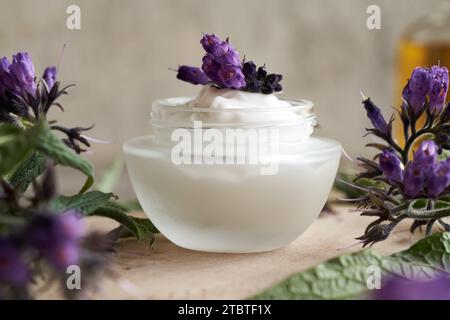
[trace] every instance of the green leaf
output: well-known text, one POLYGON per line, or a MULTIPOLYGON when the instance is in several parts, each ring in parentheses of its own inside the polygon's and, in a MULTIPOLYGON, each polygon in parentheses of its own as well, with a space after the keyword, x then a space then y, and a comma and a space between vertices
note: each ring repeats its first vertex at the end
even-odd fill
POLYGON ((251 298, 253 299, 346 299, 355 298, 368 292, 366 282, 369 266, 379 266, 383 276, 398 276, 412 279, 433 277, 442 272, 450 272, 450 233, 436 233, 419 241, 407 250, 385 257, 379 255, 371 250, 367 250, 337 257, 308 270, 291 276, 272 287, 251 298))
POLYGON ((27 138, 21 129, 9 124, 0 124, 0 176, 4 176, 12 172, 17 166, 19 164, 31 154, 33 146, 27 138))
POLYGON ((34 131, 39 132, 34 137, 36 148, 44 155, 52 159, 57 163, 62 165, 71 167, 80 171, 86 175, 87 179, 80 192, 81 194, 91 187, 94 181, 93 176, 93 168, 89 161, 80 156, 67 146, 51 131, 46 122, 41 121, 28 131, 34 131))
POLYGON ((69 210, 75 210, 86 215, 90 214, 102 206, 108 203, 108 202, 113 195, 112 193, 105 193, 98 191, 93 191, 82 194, 78 194, 73 196, 59 196, 54 199, 51 204, 52 209, 58 212, 63 212, 69 210))
POLYGON ((130 217, 127 213, 113 207, 103 206, 98 208, 93 212, 89 215, 96 216, 100 216, 109 218, 114 220, 118 222, 130 232, 139 240, 143 239, 145 235, 142 232, 137 224, 132 217, 130 217))
POLYGON ((113 192, 116 187, 124 168, 124 163, 122 159, 116 159, 105 171, 100 179, 97 184, 96 189, 103 192, 113 192))
POLYGON ((46 157, 39 153, 35 152, 20 165, 9 178, 9 183, 21 192, 25 192, 28 187, 32 181, 43 173, 45 169, 45 165, 46 157))
POLYGON ((148 218, 142 218, 132 217, 135 222, 142 228, 149 232, 154 233, 160 233, 160 232, 153 224, 148 218))
POLYGON ((123 211, 128 212, 139 211, 143 211, 137 199, 135 199, 127 201, 123 202, 111 201, 108 203, 108 205, 116 207, 123 211))

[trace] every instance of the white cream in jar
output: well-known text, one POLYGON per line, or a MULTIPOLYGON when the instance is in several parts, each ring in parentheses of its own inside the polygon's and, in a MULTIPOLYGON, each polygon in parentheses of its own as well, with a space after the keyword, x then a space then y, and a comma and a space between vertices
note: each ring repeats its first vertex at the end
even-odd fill
MULTIPOLYGON (((328 139, 311 137, 316 117, 311 113, 312 103, 306 100, 280 99, 274 95, 267 95, 205 86, 196 98, 172 98, 153 102, 151 123, 153 135, 132 139, 123 145, 130 178, 143 209, 159 230, 170 240, 183 247, 196 250, 218 252, 257 252, 271 250, 285 246, 302 234, 320 212, 327 198, 336 174, 341 152, 340 144, 328 139), (196 136, 195 125, 200 122, 205 130, 213 129, 218 134, 235 129, 247 132, 277 132, 277 140, 259 139, 255 142, 249 142, 248 150, 272 147, 276 142, 277 148, 263 157, 277 163, 276 174, 264 175, 261 169, 266 163, 226 162, 226 154, 214 155, 216 162, 210 161, 212 155, 205 156, 205 150, 210 140, 203 141, 203 149, 183 150, 183 155, 193 159, 190 164, 174 161, 173 150, 177 143, 173 138, 175 132, 181 129, 196 136), (195 162, 200 151, 203 161, 195 162), (216 163, 222 155, 224 163, 216 163)), ((222 143, 227 146, 229 140, 222 143)))

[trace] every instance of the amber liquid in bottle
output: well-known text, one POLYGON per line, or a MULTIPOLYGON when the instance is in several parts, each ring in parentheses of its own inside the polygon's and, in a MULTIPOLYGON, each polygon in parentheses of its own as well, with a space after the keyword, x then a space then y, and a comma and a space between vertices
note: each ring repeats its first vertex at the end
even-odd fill
MULTIPOLYGON (((450 69, 450 2, 444 1, 432 9, 426 14, 415 21, 408 27, 400 40, 397 53, 395 86, 395 106, 400 108, 402 101, 402 91, 415 67, 430 67, 434 65, 445 66, 450 69)), ((402 123, 397 118, 394 135, 399 143, 404 143, 402 123)), ((424 123, 424 119, 420 119, 416 126, 420 126, 424 123)))
MULTIPOLYGON (((398 57, 396 75, 396 107, 400 106, 402 102, 401 98, 403 89, 415 67, 420 66, 430 67, 434 65, 438 65, 450 67, 450 42, 420 42, 404 37, 400 42, 398 50, 398 57)), ((396 121, 395 126, 395 136, 400 143, 403 143, 403 129, 400 121, 396 121)), ((422 125, 424 120, 422 116, 417 125, 418 126, 422 125)))

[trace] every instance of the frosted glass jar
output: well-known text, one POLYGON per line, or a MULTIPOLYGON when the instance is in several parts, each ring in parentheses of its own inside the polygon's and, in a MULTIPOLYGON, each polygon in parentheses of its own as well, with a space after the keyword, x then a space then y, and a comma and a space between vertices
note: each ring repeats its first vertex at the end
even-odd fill
MULTIPOLYGON (((145 212, 158 229, 172 242, 182 247, 199 251, 242 253, 267 251, 286 246, 301 235, 319 214, 326 201, 335 178, 341 153, 341 145, 335 141, 311 136, 315 122, 315 116, 311 113, 312 103, 305 100, 284 99, 292 106, 279 108, 212 110, 208 108, 189 108, 183 106, 190 98, 174 98, 153 102, 151 125, 152 135, 129 140, 123 147, 129 175, 139 201, 145 212), (259 140, 251 142, 250 138, 245 141, 248 152, 243 161, 227 162, 224 154, 214 157, 217 163, 210 164, 212 155, 206 155, 206 149, 192 147, 191 152, 184 149, 181 153, 185 159, 191 158, 191 164, 174 160, 174 147, 180 141, 172 141, 175 130, 180 129, 192 133, 192 145, 195 144, 195 129, 194 120, 201 120, 203 130, 213 129, 224 134, 227 129, 258 130, 277 133, 277 139, 269 139, 270 134, 260 136, 259 140), (252 163, 249 159, 252 148, 270 150, 262 155, 258 163, 252 163), (269 163, 277 169, 262 175, 263 169, 269 167, 269 163), (217 161, 223 155, 224 165, 217 161), (203 157, 196 157, 200 151, 203 157)), ((239 142, 234 141, 238 149, 239 142)), ((224 146, 231 142, 225 141, 224 146)))

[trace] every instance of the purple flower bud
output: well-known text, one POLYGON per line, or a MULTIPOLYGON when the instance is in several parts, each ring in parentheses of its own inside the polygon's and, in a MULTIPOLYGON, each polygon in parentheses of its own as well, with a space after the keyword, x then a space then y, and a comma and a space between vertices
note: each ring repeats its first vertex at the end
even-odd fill
POLYGON ((202 69, 204 72, 212 81, 218 83, 216 84, 221 84, 220 81, 221 81, 219 76, 220 64, 214 60, 213 56, 211 54, 207 54, 203 57, 202 62, 202 69))
POLYGON ((221 66, 229 64, 236 66, 242 66, 242 64, 240 60, 239 53, 227 42, 224 41, 217 45, 212 54, 214 58, 214 60, 218 62, 221 66))
POLYGON ((29 278, 29 273, 28 269, 26 265, 22 259, 19 251, 15 245, 8 238, 0 237, 0 284, 3 283, 9 284, 15 286, 24 286, 28 282, 29 278))
POLYGON ((75 264, 79 256, 79 250, 78 246, 80 239, 84 232, 83 224, 78 215, 73 210, 61 215, 40 215, 35 217, 31 222, 28 231, 29 243, 37 249, 47 260, 51 265, 58 269, 63 269, 71 264, 75 264))
POLYGON ((423 109, 426 99, 428 93, 430 89, 431 77, 429 70, 425 68, 416 67, 413 72, 408 82, 403 91, 403 99, 407 101, 413 112, 417 116, 423 109))
POLYGON ((418 149, 414 152, 413 162, 420 165, 424 167, 431 166, 435 164, 437 160, 438 147, 434 141, 432 140, 428 140, 423 142, 422 142, 418 149))
POLYGON ((36 93, 37 88, 35 82, 35 71, 34 66, 30 57, 28 53, 24 52, 19 52, 13 56, 13 61, 9 68, 10 72, 13 77, 15 84, 20 88, 24 90, 30 94, 34 97, 36 93))
POLYGON ((14 81, 9 71, 10 64, 9 60, 5 57, 4 57, 0 59, 0 95, 2 95, 6 89, 8 89, 12 91, 15 91, 15 86, 14 81))
POLYGON ((404 174, 404 189, 405 193, 408 198, 414 198, 418 196, 422 191, 424 187, 425 179, 425 175, 424 168, 417 164, 411 161, 406 167, 404 174))
POLYGON ((244 63, 243 66, 242 70, 246 78, 256 78, 257 76, 257 68, 256 64, 252 61, 248 61, 244 63))
POLYGON ((427 185, 427 192, 430 197, 436 197, 440 195, 444 190, 444 189, 448 187, 450 183, 450 165, 446 161, 442 161, 433 167, 429 175, 427 185))
POLYGON ((400 160, 395 153, 390 150, 384 150, 380 156, 379 162, 380 164, 380 168, 383 172, 386 177, 391 181, 396 182, 402 182, 403 178, 403 170, 401 166, 402 164, 400 160))
POLYGON ((365 110, 366 108, 368 118, 369 118, 373 125, 375 129, 377 129, 380 133, 384 135, 388 135, 390 132, 390 128, 386 121, 385 120, 379 108, 368 98, 369 99, 364 100, 363 103, 365 110))
POLYGON ((444 274, 431 280, 410 280, 398 277, 394 277, 385 282, 380 290, 375 290, 373 297, 376 300, 450 300, 450 278, 444 274))
POLYGON ((9 73, 9 69, 10 63, 7 57, 2 57, 4 58, 0 58, 0 74, 7 73, 9 73))
POLYGON ((449 77, 448 69, 445 67, 433 66, 431 69, 431 85, 429 95, 429 105, 431 113, 440 113, 444 106, 447 94, 448 89, 449 77))
POLYGON ((213 34, 205 34, 200 41, 204 49, 207 53, 213 53, 216 47, 217 46, 222 42, 219 37, 218 37, 213 34))
POLYGON ((240 89, 244 87, 246 85, 245 78, 242 72, 241 68, 238 67, 233 65, 226 65, 221 67, 219 71, 219 75, 221 82, 222 83, 228 88, 236 89, 240 89))
POLYGON ((206 84, 210 81, 206 74, 199 68, 183 65, 178 68, 177 78, 183 81, 185 81, 195 85, 202 84, 200 85, 204 85, 206 84))
POLYGON ((51 88, 52 89, 56 81, 57 71, 56 67, 52 66, 46 68, 43 75, 43 79, 46 83, 50 92, 51 88))

